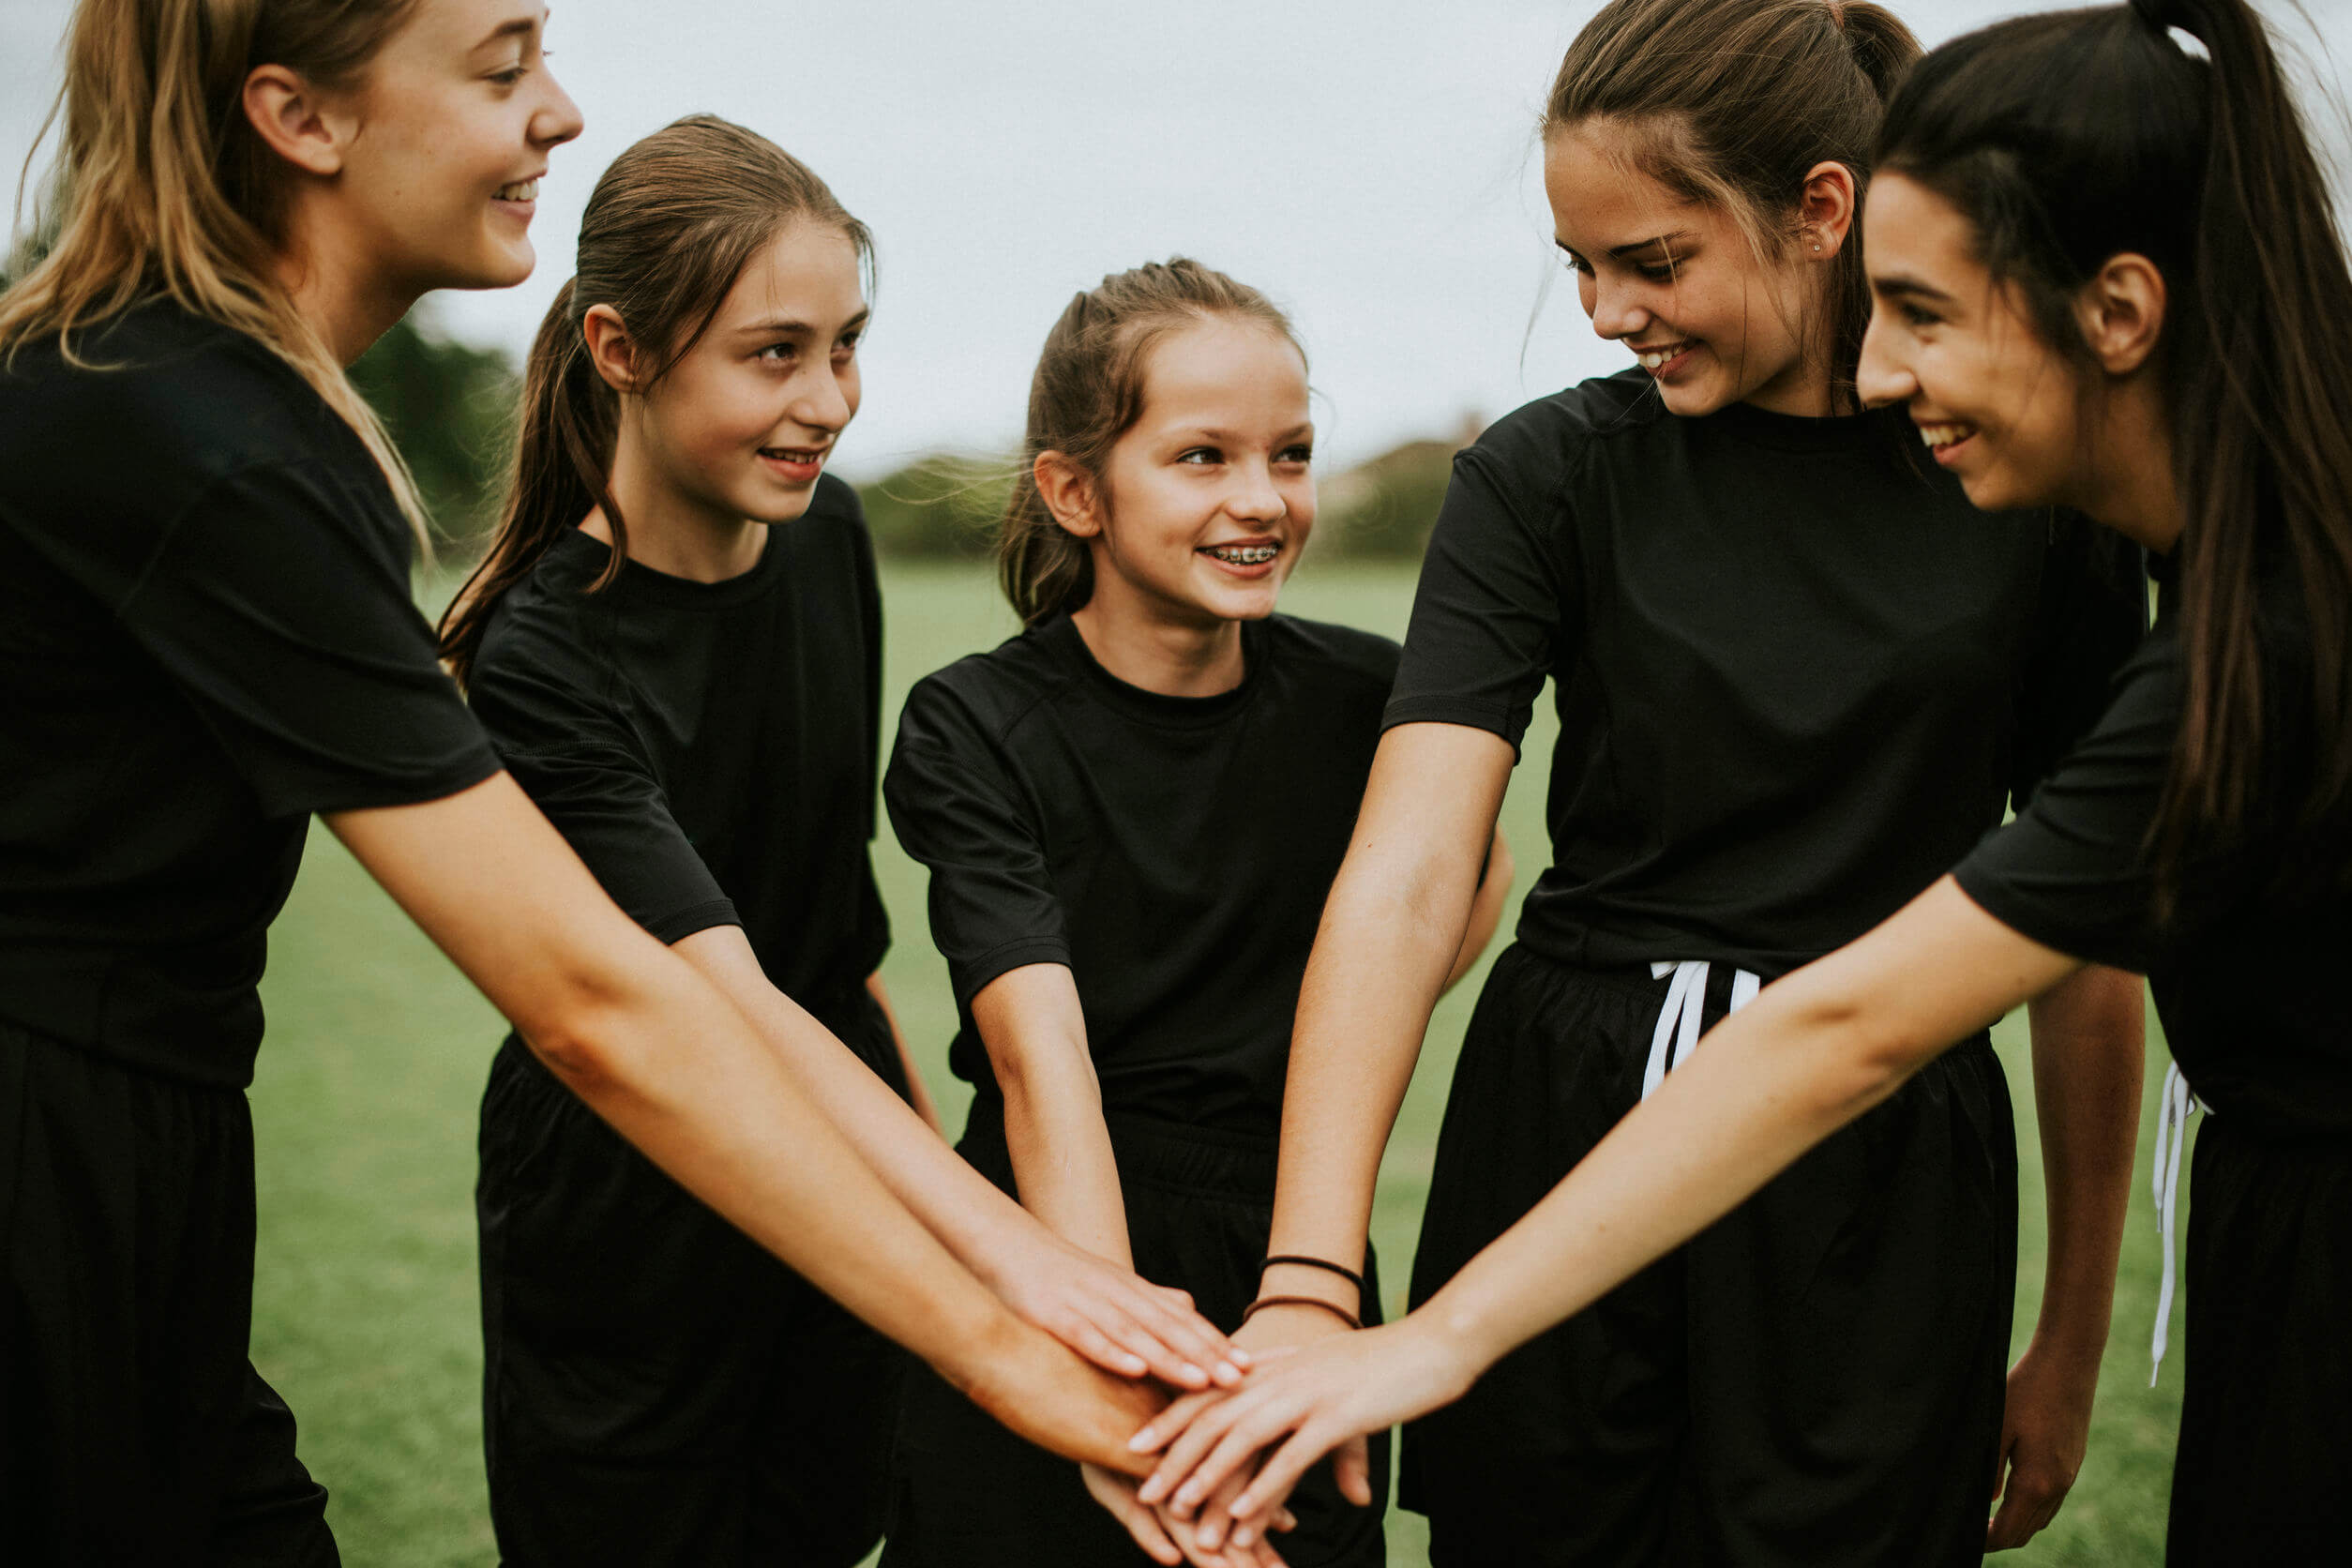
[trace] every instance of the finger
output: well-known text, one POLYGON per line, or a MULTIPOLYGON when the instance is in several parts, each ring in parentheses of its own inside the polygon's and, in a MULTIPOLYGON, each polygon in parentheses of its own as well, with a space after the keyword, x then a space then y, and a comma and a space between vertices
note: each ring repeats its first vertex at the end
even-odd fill
MULTIPOLYGON (((1295 1417, 1262 1399, 1252 1401, 1240 1396, 1229 1402, 1235 1409, 1224 1433, 1173 1495, 1170 1505, 1180 1508, 1195 1507, 1221 1490, 1227 1478, 1250 1461, 1262 1449, 1280 1440, 1294 1424, 1295 1417)), ((1287 1496, 1287 1487, 1275 1499, 1287 1496)), ((1254 1506, 1243 1513, 1259 1512, 1254 1506)))
POLYGON ((1075 1314, 1065 1333, 1059 1335, 1069 1348, 1087 1360, 1113 1373, 1129 1378, 1140 1377, 1154 1370, 1143 1357, 1111 1340, 1095 1324, 1075 1314))
MULTIPOLYGON (((1168 1494, 1189 1476, 1199 1460, 1221 1439, 1236 1414, 1235 1404, 1246 1395, 1229 1395, 1198 1408, 1186 1425, 1169 1440, 1160 1462, 1139 1491, 1143 1501, 1158 1506, 1168 1498, 1168 1494)), ((1168 1423, 1168 1412, 1165 1412, 1132 1441, 1130 1446, 1168 1423)))
MULTIPOLYGON (((1297 1518, 1285 1505, 1286 1498, 1276 1498, 1272 1506, 1238 1517, 1229 1541, 1233 1545, 1245 1545, 1264 1539, 1271 1531, 1285 1531, 1296 1528, 1297 1518)), ((1236 1498, 1223 1502, 1229 1513, 1236 1498)))
POLYGON ((1319 1433, 1312 1422, 1304 1424, 1262 1462, 1257 1475, 1231 1506, 1244 1514, 1253 1514, 1286 1499, 1308 1469, 1334 1444, 1330 1437, 1319 1433))
POLYGON ((1185 1557, 1165 1531, 1153 1512, 1137 1502, 1131 1484, 1084 1464, 1079 1469, 1086 1489, 1129 1533, 1142 1551, 1168 1568, 1181 1568, 1185 1557))
MULTIPOLYGON (((1247 1472, 1238 1472, 1212 1496, 1199 1513, 1199 1536, 1205 1547, 1217 1548, 1224 1544, 1235 1521, 1227 1509, 1248 1479, 1247 1472)), ((1235 1545, 1248 1545, 1246 1541, 1236 1541, 1235 1545)))
POLYGON ((1151 1287, 1133 1308, 1139 1331, 1153 1335, 1166 1354, 1181 1357, 1181 1364, 1203 1369, 1199 1383, 1186 1382, 1186 1387, 1198 1387, 1213 1380, 1229 1386, 1238 1383, 1245 1369, 1246 1355, 1236 1361, 1237 1349, 1194 1310, 1188 1297, 1173 1307, 1168 1304, 1165 1288, 1151 1287))
POLYGON ((1335 1482, 1343 1497, 1358 1506, 1368 1507, 1373 1502, 1367 1439, 1360 1435, 1349 1440, 1334 1454, 1333 1462, 1335 1482))

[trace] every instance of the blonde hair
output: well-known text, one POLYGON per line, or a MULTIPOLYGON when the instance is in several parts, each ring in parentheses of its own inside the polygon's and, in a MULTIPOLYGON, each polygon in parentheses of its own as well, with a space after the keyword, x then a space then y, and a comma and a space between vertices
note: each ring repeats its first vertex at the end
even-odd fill
POLYGON ((56 238, 46 257, 0 295, 0 363, 30 340, 55 338, 68 361, 81 366, 74 333, 157 297, 249 336, 280 357, 360 436, 424 546, 424 511, 414 482, 384 428, 271 270, 285 187, 277 159, 249 124, 241 106, 244 82, 257 65, 278 64, 329 90, 348 88, 413 9, 415 0, 79 0, 68 34, 64 82, 40 133, 64 123, 54 183, 56 238))
POLYGON ((1113 445, 1142 415, 1150 350, 1168 331, 1201 321, 1221 318, 1257 323, 1276 333, 1305 357, 1287 315, 1258 290, 1191 259, 1180 257, 1106 277, 1095 289, 1077 294, 1048 334, 1033 379, 1020 467, 999 527, 995 552, 1001 586, 1025 626, 1033 626, 1087 603, 1093 586, 1093 563, 1086 543, 1063 529, 1044 501, 1033 476, 1037 458, 1056 450, 1097 482, 1102 478, 1113 445))

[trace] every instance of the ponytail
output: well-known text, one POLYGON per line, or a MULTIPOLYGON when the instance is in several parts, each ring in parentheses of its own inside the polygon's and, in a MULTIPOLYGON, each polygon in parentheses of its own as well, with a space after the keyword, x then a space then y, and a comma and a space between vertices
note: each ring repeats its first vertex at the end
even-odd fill
POLYGON ((2170 306, 2158 366, 2171 423, 2182 528, 2175 550, 2186 686, 2179 731, 2149 844, 2167 909, 2191 865, 2259 837, 2298 848, 2277 857, 2280 889, 2352 884, 2352 283, 2325 177, 2261 18, 2242 0, 2134 0, 2129 7, 2017 19, 1954 41, 1927 58, 1891 106, 1881 153, 1884 163, 1938 192, 1972 221, 1986 265, 2019 288, 2048 341, 2088 361, 2070 307, 2074 293, 2116 254, 2144 254, 2164 274, 2170 306), (2202 45, 2203 60, 2178 45, 2176 28, 2202 45))
POLYGON ((582 326, 589 309, 607 304, 622 317, 637 354, 636 394, 656 386, 707 330, 746 264, 790 223, 807 220, 834 228, 851 239, 870 283, 872 238, 812 171, 761 135, 704 113, 683 118, 631 145, 600 176, 583 214, 575 278, 565 285, 540 325, 528 360, 513 468, 489 550, 444 615, 439 630, 442 656, 461 686, 469 681, 488 621, 504 596, 528 576, 553 544, 596 510, 613 535, 611 558, 590 590, 600 591, 616 579, 627 555, 627 521, 608 489, 620 415, 620 395, 606 384, 587 351, 582 326))
POLYGON ((272 272, 284 184, 279 167, 240 109, 244 81, 258 65, 278 64, 330 89, 350 86, 407 16, 415 0, 80 0, 67 40, 65 81, 42 131, 63 120, 54 247, 0 298, 0 363, 32 339, 54 339, 74 364, 76 332, 156 297, 245 334, 282 359, 359 435, 425 549, 430 545, 415 483, 380 420, 272 272))

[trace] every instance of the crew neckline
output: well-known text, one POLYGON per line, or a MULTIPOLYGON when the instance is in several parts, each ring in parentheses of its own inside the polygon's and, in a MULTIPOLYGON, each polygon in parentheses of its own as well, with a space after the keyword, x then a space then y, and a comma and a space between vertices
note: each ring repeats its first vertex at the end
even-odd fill
POLYGON ((1852 450, 1859 436, 1892 435, 1882 429, 1890 417, 1901 417, 1899 409, 1867 409, 1855 414, 1811 416, 1774 412, 1745 402, 1735 402, 1699 419, 1754 444, 1793 451, 1818 452, 1852 450))
MULTIPOLYGON (((633 559, 625 560, 619 576, 608 590, 685 611, 718 611, 761 597, 781 572, 788 550, 776 535, 783 525, 770 525, 758 561, 748 570, 716 582, 703 582, 659 571, 633 559)), ((550 552, 566 552, 593 575, 601 574, 612 552, 609 545, 575 526, 550 552)))
POLYGON ((1227 691, 1201 697, 1185 697, 1154 692, 1124 681, 1101 665, 1069 615, 1064 613, 1035 633, 1081 670, 1091 688, 1113 709, 1146 723, 1173 728, 1197 728, 1215 725, 1247 703, 1257 690, 1266 657, 1265 621, 1241 623, 1244 667, 1243 680, 1227 691))

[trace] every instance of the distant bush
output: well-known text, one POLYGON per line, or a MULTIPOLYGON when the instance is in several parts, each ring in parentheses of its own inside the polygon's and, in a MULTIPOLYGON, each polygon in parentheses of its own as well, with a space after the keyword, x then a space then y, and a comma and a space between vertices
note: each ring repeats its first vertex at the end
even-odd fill
POLYGON ((990 553, 997 523, 1011 494, 1012 475, 1006 465, 954 457, 935 455, 858 489, 879 553, 901 559, 981 560, 990 553))
POLYGON ((1407 443, 1326 481, 1322 487, 1315 550, 1327 557, 1419 561, 1424 554, 1449 481, 1455 445, 1450 442, 1419 441, 1407 443))
POLYGON ((384 420, 413 472, 437 531, 459 555, 474 553, 494 523, 519 403, 520 382, 511 361, 500 350, 475 347, 443 337, 417 312, 411 312, 352 367, 352 380, 384 420))

